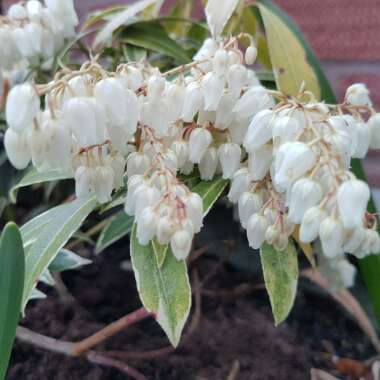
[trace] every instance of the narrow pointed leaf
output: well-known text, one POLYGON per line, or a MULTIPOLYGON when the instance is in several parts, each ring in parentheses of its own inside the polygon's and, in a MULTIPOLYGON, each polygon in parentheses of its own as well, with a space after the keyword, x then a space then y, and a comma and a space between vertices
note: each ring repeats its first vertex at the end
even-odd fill
POLYGON ((5 227, 1 236, 0 245, 0 379, 4 380, 17 327, 19 322, 23 289, 25 268, 25 260, 21 237, 17 226, 12 223, 8 223, 5 227))
POLYGON ((84 266, 91 264, 92 262, 91 260, 84 258, 67 249, 61 249, 56 256, 49 266, 49 271, 54 272, 62 272, 64 271, 78 269, 84 266))
POLYGON ((165 332, 173 346, 176 347, 179 343, 182 331, 189 314, 191 305, 191 290, 185 261, 177 261, 169 248, 161 268, 152 245, 142 246, 138 243, 136 235, 136 226, 133 227, 131 241, 131 258, 140 298, 144 306, 147 310, 156 314, 156 319, 165 332))
POLYGON ((296 295, 298 279, 298 262, 297 253, 293 244, 291 242, 285 251, 281 252, 276 251, 273 247, 266 244, 264 244, 260 251, 261 260, 266 288, 269 295, 271 305, 276 325, 278 325, 286 319, 292 309, 296 295))

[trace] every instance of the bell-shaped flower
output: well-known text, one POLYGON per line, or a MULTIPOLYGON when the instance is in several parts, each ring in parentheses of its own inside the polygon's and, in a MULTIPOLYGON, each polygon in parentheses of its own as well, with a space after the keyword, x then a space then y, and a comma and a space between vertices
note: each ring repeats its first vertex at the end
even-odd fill
POLYGON ((247 234, 249 246, 254 249, 260 249, 265 240, 266 232, 269 226, 267 218, 260 213, 256 213, 251 216, 248 221, 247 226, 247 234))
POLYGON ((302 219, 300 227, 300 238, 301 242, 305 243, 309 243, 313 241, 318 237, 319 233, 319 229, 322 222, 327 216, 327 214, 324 210, 319 207, 310 207, 305 213, 302 219))
POLYGON ((170 245, 174 256, 175 256, 177 260, 185 260, 188 256, 190 252, 191 248, 192 242, 193 237, 188 230, 184 229, 178 231, 174 233, 171 239, 170 245))
POLYGON ((273 138, 276 144, 283 144, 289 142, 296 141, 299 135, 303 129, 302 125, 299 123, 297 119, 289 116, 283 116, 285 117, 280 117, 276 119, 273 125, 273 138))
POLYGON ((142 213, 139 219, 137 226, 137 238, 140 244, 144 246, 148 244, 154 237, 156 233, 157 223, 158 218, 152 207, 147 207, 142 213))
POLYGON ((371 132, 368 124, 364 123, 357 123, 357 144, 356 149, 353 156, 355 158, 359 158, 361 159, 365 157, 368 151, 370 145, 371 137, 371 132))
POLYGON ((350 253, 355 253, 359 248, 363 241, 365 237, 365 231, 364 227, 357 227, 359 228, 355 228, 352 230, 346 230, 345 233, 344 245, 343 248, 345 252, 350 253))
POLYGON ((241 224, 243 228, 247 228, 247 224, 248 220, 253 214, 258 213, 261 209, 263 205, 263 198, 261 194, 257 192, 246 191, 239 197, 238 204, 238 209, 239 217, 241 224))
POLYGON ((4 146, 8 157, 11 163, 15 168, 20 170, 25 169, 28 165, 31 158, 31 154, 28 141, 28 136, 27 132, 15 132, 12 128, 8 128, 5 133, 4 138, 4 146))
POLYGON ((199 164, 208 147, 209 147, 213 139, 211 133, 207 129, 201 128, 195 128, 191 133, 189 141, 189 160, 194 163, 198 163, 199 164))
POLYGON ((131 176, 128 180, 127 187, 127 195, 125 201, 124 209, 127 214, 133 216, 135 213, 135 193, 136 191, 139 187, 144 185, 144 177, 141 175, 133 175, 135 176, 131 176))
POLYGON ((325 256, 331 259, 335 258, 344 253, 343 249, 344 237, 344 233, 343 228, 340 222, 336 219, 332 217, 328 217, 322 221, 319 230, 319 234, 322 246, 322 249, 325 256))
POLYGON ((241 168, 235 173, 231 182, 230 191, 229 189, 228 197, 229 201, 233 203, 237 203, 240 197, 248 188, 249 182, 250 184, 250 179, 249 172, 247 168, 241 168))
POLYGON ((338 189, 337 198, 338 208, 340 217, 343 224, 344 228, 349 229, 357 228, 363 225, 363 220, 370 197, 370 191, 368 186, 365 182, 358 180, 350 180, 342 183, 338 189))
POLYGON ((215 123, 215 127, 221 130, 224 130, 231 125, 234 116, 232 110, 236 102, 236 99, 234 95, 228 92, 229 93, 224 93, 220 101, 216 112, 215 123))
POLYGON ((204 99, 204 107, 206 111, 216 111, 223 95, 224 87, 224 78, 219 76, 212 72, 205 74, 202 80, 201 86, 204 99))
POLYGON ((234 143, 225 143, 220 146, 218 150, 218 154, 221 165, 224 180, 225 179, 231 179, 240 166, 241 156, 242 153, 239 145, 234 143))
POLYGON ((8 10, 7 15, 10 19, 19 21, 27 18, 28 17, 28 13, 26 8, 23 4, 19 3, 17 3, 11 5, 8 10))
POLYGON ((35 22, 37 23, 41 21, 43 7, 41 2, 37 0, 29 0, 26 4, 27 15, 29 19, 31 22, 35 22))
POLYGON ((227 77, 228 89, 235 97, 235 99, 240 96, 240 94, 247 81, 247 70, 243 65, 239 64, 235 64, 231 66, 230 66, 227 73, 227 77))
POLYGON ((262 180, 268 172, 271 166, 273 159, 273 155, 272 146, 268 145, 264 145, 254 151, 249 155, 249 159, 248 163, 249 167, 249 171, 251 180, 256 181, 262 180))
POLYGON ((186 207, 187 218, 188 217, 192 223, 194 232, 198 233, 201 229, 203 225, 204 212, 207 211, 203 209, 203 202, 201 197, 196 193, 192 193, 187 196, 184 200, 186 207))
POLYGON ((246 49, 245 56, 245 63, 250 66, 251 65, 253 65, 256 60, 258 53, 258 52, 256 47, 251 45, 246 49))
POLYGON ((205 152, 198 166, 200 172, 200 176, 202 180, 210 181, 214 178, 218 165, 219 161, 218 156, 218 150, 214 147, 209 147, 205 152))
POLYGON ((220 76, 224 76, 226 74, 229 64, 229 56, 227 51, 223 49, 220 49, 215 52, 213 60, 213 69, 216 75, 220 76))
POLYGON ((141 72, 138 68, 128 65, 122 72, 118 73, 116 77, 120 82, 123 86, 125 88, 129 89, 134 92, 138 90, 142 86, 143 82, 143 76, 141 72))
POLYGON ((135 175, 139 175, 144 174, 144 172, 148 169, 151 164, 150 160, 149 160, 148 156, 143 153, 139 152, 134 152, 129 155, 127 159, 127 174, 128 178, 130 178, 135 175))
POLYGON ((370 144, 370 148, 373 149, 380 149, 380 113, 376 113, 368 120, 368 124, 370 131, 371 135, 370 144))
POLYGON ((322 189, 320 185, 315 181, 311 179, 306 178, 302 178, 295 182, 291 189, 290 201, 289 208, 289 216, 290 220, 296 224, 300 224, 306 211, 312 207, 317 205, 321 201, 322 197, 322 189))
POLYGON ((172 219, 168 216, 166 215, 158 219, 157 226, 157 230, 156 234, 157 236, 157 240, 159 244, 164 245, 169 244, 172 236, 173 235, 175 230, 175 226, 172 219))
POLYGON ((135 201, 135 216, 137 223, 142 214, 142 213, 146 208, 151 206, 155 206, 158 201, 159 201, 161 197, 161 193, 157 188, 152 186, 143 185, 138 187, 135 191, 134 197, 135 201))
POLYGON ((18 132, 24 131, 25 129, 30 128, 33 123, 33 121, 37 116, 40 106, 40 99, 33 86, 28 83, 14 86, 8 94, 6 106, 6 120, 8 125, 13 129, 18 132))
POLYGON ((185 97, 182 115, 181 117, 184 122, 192 122, 195 116, 201 107, 203 103, 203 95, 202 90, 199 84, 195 82, 192 82, 187 85, 185 93, 185 97))
POLYGON ((250 124, 246 135, 244 139, 244 148, 250 153, 268 142, 272 139, 273 133, 273 121, 275 120, 275 116, 274 111, 266 109, 259 112, 255 115, 250 124))
POLYGON ((345 99, 348 104, 356 106, 372 106, 372 103, 369 96, 369 91, 365 84, 361 83, 357 83, 359 84, 354 84, 348 87, 346 91, 345 99))
POLYGON ((186 88, 182 85, 176 84, 178 83, 174 83, 169 85, 164 95, 166 101, 168 105, 169 117, 170 122, 174 122, 180 119, 183 111, 186 93, 186 88))
POLYGON ((113 189, 114 183, 114 172, 112 167, 103 165, 95 167, 95 171, 94 186, 96 196, 99 203, 105 203, 111 200, 111 194, 113 189))
POLYGON ((189 149, 188 144, 186 141, 182 140, 177 140, 175 141, 174 141, 171 147, 171 149, 175 154, 177 158, 178 167, 181 168, 184 166, 188 159, 189 155, 189 149))
POLYGON ((276 185, 285 190, 296 180, 302 176, 308 171, 313 168, 316 163, 316 155, 305 143, 299 142, 290 142, 282 145, 277 152, 275 160, 275 170, 276 170, 274 178, 276 185))

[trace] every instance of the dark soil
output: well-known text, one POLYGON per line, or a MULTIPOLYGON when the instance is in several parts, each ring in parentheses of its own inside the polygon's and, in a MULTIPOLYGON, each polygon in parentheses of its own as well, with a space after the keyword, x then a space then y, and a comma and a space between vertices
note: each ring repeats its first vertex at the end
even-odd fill
MULTIPOLYGON (((330 356, 326 352, 357 359, 364 359, 374 355, 370 344, 354 322, 327 296, 307 284, 300 289, 294 309, 288 320, 278 328, 274 327, 268 300, 264 290, 256 290, 248 294, 234 297, 206 295, 202 297, 202 316, 195 333, 174 353, 160 359, 128 362, 150 379, 171 380, 212 380, 227 379, 233 367, 238 370, 235 380, 309 380, 311 367, 325 368, 334 373, 330 365, 330 356)), ((37 332, 68 341, 77 341, 100 329, 110 322, 140 307, 132 272, 120 269, 120 263, 128 258, 128 251, 121 245, 95 259, 93 264, 79 271, 67 273, 62 277, 76 301, 65 304, 54 289, 47 289, 48 299, 30 303, 23 325, 37 332)), ((7 380, 111 380, 126 379, 125 375, 113 370, 91 364, 82 359, 70 358, 40 350, 24 343, 16 342, 7 380)), ((100 346, 100 350, 144 351, 168 346, 168 341, 154 320, 146 320, 124 331, 100 346)), ((261 281, 256 276, 240 273, 225 264, 218 273, 207 285, 207 289, 232 288, 242 284, 261 281)), ((196 264, 202 280, 218 262, 212 259, 199 259, 196 264)))

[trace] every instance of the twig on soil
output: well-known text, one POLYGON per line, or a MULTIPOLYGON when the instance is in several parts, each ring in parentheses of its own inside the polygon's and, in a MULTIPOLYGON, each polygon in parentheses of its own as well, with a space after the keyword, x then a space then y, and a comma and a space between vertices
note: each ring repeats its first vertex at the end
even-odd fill
POLYGON ((240 362, 238 360, 234 360, 233 364, 232 365, 231 369, 227 378, 227 380, 236 380, 240 371, 240 362))
MULTIPOLYGON (((74 352, 75 343, 62 341, 39 334, 23 327, 18 327, 16 336, 19 340, 33 345, 34 346, 50 351, 66 355, 67 356, 74 357, 78 356, 74 352)), ((136 380, 147 380, 146 377, 135 369, 122 362, 120 362, 104 354, 93 351, 88 351, 84 357, 91 363, 119 370, 132 378, 136 380)))
POLYGON ((110 324, 101 330, 87 338, 81 341, 74 344, 73 351, 74 355, 79 356, 85 352, 126 328, 129 326, 149 317, 154 317, 154 314, 149 312, 144 308, 141 308, 129 314, 110 324))

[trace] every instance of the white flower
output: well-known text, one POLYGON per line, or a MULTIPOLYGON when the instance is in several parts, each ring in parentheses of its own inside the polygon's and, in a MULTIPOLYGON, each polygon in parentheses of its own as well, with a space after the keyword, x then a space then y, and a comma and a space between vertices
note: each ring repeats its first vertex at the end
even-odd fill
POLYGON ((215 53, 213 60, 213 69, 216 75, 220 76, 224 76, 226 74, 229 64, 229 56, 226 50, 222 49, 218 49, 215 53))
POLYGON ((371 137, 371 132, 369 127, 368 124, 362 123, 357 123, 357 144, 355 152, 353 156, 355 158, 364 158, 366 155, 368 151, 370 145, 371 137))
POLYGON ((8 128, 5 133, 4 138, 4 144, 7 155, 12 165, 19 170, 24 169, 27 167, 30 161, 31 157, 30 149, 29 149, 27 132, 16 132, 12 129, 8 128))
POLYGON ((233 115, 232 110, 235 104, 236 100, 235 96, 229 92, 223 95, 219 103, 218 107, 216 111, 215 120, 215 127, 221 130, 223 130, 230 126, 233 119, 233 115))
POLYGON ((170 121, 169 116, 168 106, 164 100, 165 99, 155 99, 144 103, 141 116, 141 122, 146 125, 152 128, 157 136, 162 137, 167 135, 170 121))
POLYGON ((250 153, 265 144, 272 139, 273 133, 272 125, 274 118, 274 111, 266 109, 257 113, 254 118, 253 118, 246 135, 244 139, 244 148, 250 153))
POLYGON ((194 57, 193 56, 194 61, 202 61, 212 57, 215 52, 217 51, 218 47, 218 45, 216 41, 212 38, 209 38, 205 39, 201 47, 194 57))
POLYGON ((268 172, 270 168, 272 163, 273 157, 272 147, 269 145, 264 145, 252 152, 249 156, 249 167, 250 179, 254 181, 258 181, 263 179, 268 172))
POLYGON ((175 229, 175 227, 171 218, 167 216, 163 216, 158 220, 157 225, 157 240, 159 244, 164 245, 168 244, 170 241, 175 229))
POLYGON ((76 169, 75 175, 75 184, 76 196, 79 198, 88 198, 91 194, 95 193, 95 188, 94 184, 95 180, 95 168, 87 166, 81 166, 76 169))
POLYGON ((142 175, 134 175, 129 178, 127 185, 127 194, 125 202, 125 212, 129 215, 133 216, 135 213, 135 191, 142 185, 143 185, 144 180, 142 175))
POLYGON ((323 252, 326 257, 330 258, 334 258, 342 254, 343 254, 344 232, 342 226, 339 221, 332 217, 328 217, 322 221, 319 230, 319 234, 322 245, 323 252))
POLYGON ((371 149, 380 149, 380 113, 376 113, 375 115, 371 116, 371 117, 368 121, 368 127, 369 125, 371 135, 370 146, 371 149))
POLYGON ((114 172, 112 168, 108 166, 96 166, 94 174, 94 187, 95 193, 100 204, 101 203, 105 203, 111 200, 111 194, 113 189, 114 183, 114 172))
POLYGON ((348 87, 346 91, 346 95, 345 98, 347 103, 356 106, 372 106, 372 103, 369 96, 369 91, 365 84, 359 83, 358 84, 354 84, 348 87))
POLYGON ((188 256, 190 252, 192 243, 192 236, 189 231, 185 230, 180 230, 174 233, 174 234, 171 239, 170 243, 173 254, 176 258, 178 260, 185 260, 188 256))
POLYGON ((174 83, 169 85, 169 86, 165 93, 165 98, 168 105, 169 115, 169 120, 174 122, 180 119, 182 114, 186 95, 186 90, 184 86, 174 83))
POLYGON ((319 231, 320 226, 323 220, 327 217, 327 213, 319 207, 312 207, 306 211, 302 219, 300 227, 300 240, 304 243, 309 243, 313 241, 318 237, 319 231))
POLYGON ((195 82, 192 82, 186 86, 185 98, 182 115, 181 117, 183 121, 188 122, 193 121, 194 117, 201 107, 202 106, 203 98, 202 90, 199 84, 195 82))
POLYGON ((246 168, 241 168, 235 173, 233 177, 228 195, 228 199, 233 203, 237 203, 239 198, 247 189, 250 181, 248 169, 246 168))
POLYGON ((136 221, 138 222, 141 216, 143 211, 148 207, 153 206, 158 202, 161 197, 160 191, 155 187, 144 185, 140 185, 135 191, 134 197, 135 203, 135 213, 136 221))
POLYGON ((135 67, 129 65, 120 73, 118 73, 117 79, 122 83, 123 87, 127 88, 134 92, 138 90, 142 85, 143 81, 143 77, 141 71, 135 67))
POLYGON ((275 166, 276 170, 274 180, 277 185, 286 190, 294 181, 302 176, 314 166, 316 162, 316 155, 305 143, 299 142, 290 142, 284 144, 280 147, 275 159, 275 166))
POLYGON ((339 273, 344 286, 347 288, 349 288, 353 286, 355 282, 356 270, 355 266, 353 265, 345 259, 341 259, 336 263, 336 267, 339 273))
POLYGON ((171 150, 175 153, 177 157, 178 167, 181 168, 184 166, 188 159, 189 153, 188 144, 186 141, 182 140, 176 140, 178 141, 174 141, 171 147, 171 150))
POLYGON ((241 91, 245 85, 247 80, 247 70, 243 65, 239 64, 234 64, 228 68, 227 77, 228 88, 231 93, 236 97, 238 97, 239 96, 241 91))
POLYGON ((114 189, 118 189, 124 185, 124 176, 126 165, 126 161, 124 157, 119 153, 111 153, 113 154, 109 156, 108 161, 109 159, 109 164, 113 170, 114 174, 114 180, 113 187, 114 189))
POLYGON ((247 224, 248 220, 253 214, 258 213, 261 209, 263 205, 263 197, 257 192, 253 193, 246 190, 239 198, 238 202, 238 206, 239 218, 243 228, 247 228, 247 224))
POLYGON ((345 252, 351 253, 355 253, 359 248, 362 243, 364 238, 365 238, 365 230, 363 227, 359 227, 349 231, 345 231, 345 237, 344 244, 343 248, 345 252))
POLYGON ((256 60, 258 52, 256 47, 251 45, 246 49, 245 56, 245 61, 247 65, 253 65, 256 60))
POLYGON ((258 213, 251 215, 248 221, 247 228, 247 235, 250 247, 254 249, 259 249, 262 245, 264 243, 265 239, 266 232, 269 226, 268 221, 266 217, 258 213))
POLYGON ((287 142, 296 141, 296 140, 300 133, 303 129, 302 125, 299 123, 297 119, 289 116, 285 116, 283 117, 277 118, 273 125, 273 137, 277 143, 283 144, 287 142))
POLYGON ((204 109, 207 111, 216 111, 223 95, 224 85, 224 78, 217 76, 214 72, 210 72, 203 77, 201 87, 202 85, 202 89, 205 105, 204 109))
POLYGON ((199 163, 213 139, 211 133, 207 129, 201 128, 195 128, 191 133, 189 141, 189 160, 194 163, 199 163))
POLYGON ((239 145, 234 143, 225 143, 220 146, 218 150, 218 154, 222 169, 224 179, 231 179, 240 166, 241 154, 241 149, 239 145))
POLYGON ((40 1, 36 0, 30 0, 26 2, 26 8, 28 17, 31 22, 35 22, 37 23, 41 21, 42 11, 42 4, 40 1))
POLYGON ((35 119, 40 108, 40 99, 32 85, 28 83, 14 86, 8 95, 6 106, 6 120, 8 125, 16 131, 20 132, 32 126, 34 118, 35 119))
POLYGON ((370 191, 368 186, 365 182, 357 180, 350 180, 341 184, 338 190, 337 196, 337 200, 340 217, 345 229, 351 229, 359 227, 363 225, 363 220, 364 216, 370 196, 370 191))
POLYGON ((157 226, 157 215, 154 211, 152 207, 147 207, 142 213, 139 219, 137 226, 137 238, 140 244, 145 246, 152 240, 155 235, 157 226))
POLYGON ((208 24, 210 28, 213 37, 216 39, 221 35, 228 21, 231 17, 238 4, 238 0, 224 0, 222 3, 218 0, 209 0, 205 9, 208 24))
POLYGON ((218 151, 215 147, 211 147, 206 150, 198 166, 200 173, 201 179, 204 180, 209 181, 213 179, 215 175, 219 161, 218 158, 218 151))
POLYGON ((187 216, 191 221, 193 225, 194 233, 198 233, 203 225, 203 215, 204 217, 203 203, 202 198, 196 193, 191 193, 191 194, 187 196, 184 200, 184 201, 186 205, 186 210, 187 216))
POLYGON ((164 78, 160 75, 153 75, 149 77, 147 85, 148 99, 148 100, 153 101, 155 101, 162 97, 166 87, 166 82, 164 78))
POLYGON ((289 217, 291 221, 297 224, 301 223, 301 222, 306 211, 312 207, 317 205, 321 201, 322 197, 322 190, 320 185, 316 181, 306 178, 302 178, 295 182, 291 189, 290 201, 289 208, 289 217))
POLYGON ((7 14, 10 19, 17 20, 22 20, 27 18, 28 16, 27 10, 26 9, 22 4, 18 3, 14 4, 13 4, 9 7, 8 12, 7 14))
POLYGON ((127 159, 127 176, 130 178, 135 175, 142 174, 148 169, 151 163, 150 162, 149 158, 143 153, 138 152, 134 152, 129 155, 127 159))

